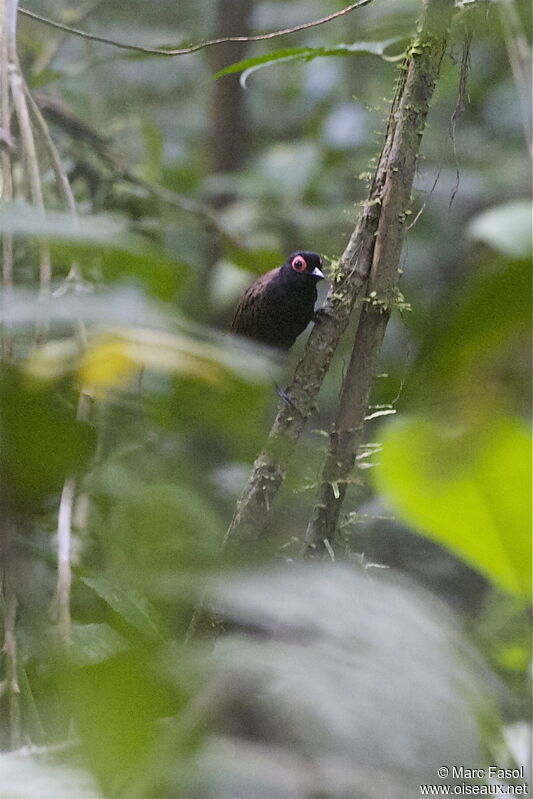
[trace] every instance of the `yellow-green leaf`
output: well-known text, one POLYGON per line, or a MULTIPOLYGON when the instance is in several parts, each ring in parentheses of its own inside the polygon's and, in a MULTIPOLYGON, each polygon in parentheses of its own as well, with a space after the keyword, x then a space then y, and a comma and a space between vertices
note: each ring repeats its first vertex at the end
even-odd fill
POLYGON ((528 595, 531 589, 530 480, 531 446, 528 431, 521 422, 502 417, 492 417, 475 426, 455 428, 419 418, 393 423, 384 430, 382 455, 374 474, 378 487, 400 518, 417 529, 420 533, 448 548, 505 590, 520 596, 528 595))

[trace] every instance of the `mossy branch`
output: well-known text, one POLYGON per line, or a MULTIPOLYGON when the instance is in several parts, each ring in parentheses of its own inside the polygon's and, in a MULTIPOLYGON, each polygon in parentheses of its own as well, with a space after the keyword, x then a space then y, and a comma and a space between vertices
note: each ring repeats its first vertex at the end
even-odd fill
POLYGON ((365 303, 360 315, 351 357, 343 384, 338 410, 331 434, 329 451, 323 470, 316 504, 306 535, 306 552, 329 546, 333 540, 350 477, 354 468, 356 451, 361 443, 370 391, 387 325, 398 293, 399 263, 406 230, 406 219, 423 130, 445 50, 452 6, 443 2, 428 2, 420 33, 409 50, 406 77, 397 111, 397 120, 389 153, 372 265, 369 276, 367 296, 372 300, 365 303))
MULTIPOLYGON (((383 147, 367 199, 363 206, 358 223, 339 262, 320 319, 311 332, 304 355, 296 368, 292 383, 287 392, 290 402, 281 404, 264 450, 258 456, 247 484, 238 502, 236 511, 225 540, 254 540, 262 535, 275 497, 284 480, 289 460, 308 419, 314 409, 317 396, 339 341, 348 323, 351 311, 372 270, 371 281, 380 297, 387 297, 394 286, 405 226, 405 219, 422 133, 447 40, 447 32, 453 9, 453 0, 427 0, 419 32, 409 49, 397 86, 390 113, 383 147)), ((365 348, 370 361, 365 367, 370 381, 376 354, 379 350, 389 312, 380 304, 366 304, 362 314, 365 348)), ((363 390, 359 402, 365 416, 368 391, 363 390)))

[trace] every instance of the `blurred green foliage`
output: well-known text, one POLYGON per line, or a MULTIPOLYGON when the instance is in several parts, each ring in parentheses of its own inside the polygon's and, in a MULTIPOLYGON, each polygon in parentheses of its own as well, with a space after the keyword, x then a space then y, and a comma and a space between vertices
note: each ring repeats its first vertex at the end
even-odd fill
POLYGON ((529 596, 531 591, 530 480, 531 451, 529 434, 524 425, 513 420, 485 415, 478 418, 476 426, 464 428, 414 418, 394 424, 384 433, 383 448, 377 473, 377 487, 388 497, 394 510, 409 523, 452 549, 500 586, 518 596, 529 596))
MULTIPOLYGON (((14 526, 9 565, 16 577, 18 661, 23 740, 46 748, 0 754, 0 799, 126 797, 130 799, 305 799, 310 796, 410 799, 443 763, 511 765, 520 756, 502 716, 518 736, 529 715, 528 509, 526 420, 530 410, 530 180, 518 100, 495 3, 458 11, 422 150, 402 267, 402 291, 412 310, 394 314, 388 329, 358 467, 349 490, 335 557, 348 563, 297 569, 291 558, 305 529, 353 335, 344 339, 269 525, 279 551, 243 552, 221 552, 220 542, 253 459, 264 442, 277 401, 275 383, 285 384, 304 342, 284 360, 225 335, 237 295, 252 279, 302 246, 335 260, 348 239, 381 143, 398 66, 391 60, 415 28, 419 3, 374 2, 368 7, 285 41, 250 44, 243 57, 217 60, 212 50, 177 59, 151 58, 62 35, 27 19, 20 20, 19 51, 25 75, 39 97, 79 206, 79 225, 61 210, 42 142, 38 142, 47 219, 21 203, 0 212, 0 232, 15 235, 15 288, 1 315, 14 355, 0 373, 0 471, 2 513, 14 526), (58 635, 56 591, 56 517, 64 479, 74 474, 70 647, 66 653, 58 635), (450 122, 458 97, 458 66, 466 28, 473 30, 467 104, 450 137, 450 122), (52 297, 37 301, 37 249, 40 241, 51 242, 54 269, 52 297), (195 640, 184 644, 194 607, 205 604, 195 640), (209 607, 225 619, 215 650, 206 641, 214 625, 209 607), (235 98, 236 71, 261 68, 235 98), (49 325, 48 342, 35 349, 35 326, 49 325), (221 151, 233 157, 233 171, 215 171, 221 151), (225 133, 232 112, 244 131, 239 138, 225 133), (88 398, 85 419, 76 419, 81 388, 88 398), (64 280, 75 261, 83 280, 64 280), (408 578, 414 576, 440 597, 432 597, 408 578)), ((74 25, 134 43, 173 45, 218 34, 215 1, 99 3, 74 25)), ((276 29, 339 9, 333 1, 282 2, 219 0, 239 31, 246 20, 254 30, 276 29)), ((0 694, 0 744, 9 746, 9 694, 0 694)), ((74 9, 44 0, 31 6, 56 19, 74 9)), ((530 25, 527 3, 516 4, 524 27, 530 25)), ((14 176, 23 192, 21 165, 14 155, 14 176)))

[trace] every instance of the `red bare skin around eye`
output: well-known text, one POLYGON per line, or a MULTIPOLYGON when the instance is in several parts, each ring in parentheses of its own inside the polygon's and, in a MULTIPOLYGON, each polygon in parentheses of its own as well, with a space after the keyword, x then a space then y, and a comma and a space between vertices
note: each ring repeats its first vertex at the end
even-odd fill
POLYGON ((307 266, 305 259, 301 256, 296 256, 293 260, 291 264, 292 267, 295 271, 300 272, 305 270, 307 266))

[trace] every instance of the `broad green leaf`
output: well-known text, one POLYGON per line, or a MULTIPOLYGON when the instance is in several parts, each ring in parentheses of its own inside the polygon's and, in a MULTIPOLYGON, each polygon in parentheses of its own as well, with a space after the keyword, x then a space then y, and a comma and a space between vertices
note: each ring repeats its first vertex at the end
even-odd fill
POLYGON ((140 237, 128 232, 126 222, 118 216, 102 214, 82 217, 77 221, 68 213, 53 211, 48 212, 44 215, 40 213, 32 206, 22 203, 11 206, 3 206, 0 212, 0 233, 7 233, 17 237, 25 237, 90 245, 103 245, 132 252, 143 252, 146 248, 146 242, 140 237))
POLYGON ((531 447, 529 435, 523 424, 510 418, 487 418, 477 426, 469 429, 440 426, 423 418, 416 418, 394 423, 386 428, 382 439, 383 449, 374 475, 378 488, 401 519, 413 526, 422 534, 448 548, 505 590, 519 596, 527 596, 531 589, 530 490, 531 447))
MULTIPOLYGON (((494 267, 480 268, 469 278, 452 300, 448 298, 434 310, 418 357, 417 378, 406 390, 411 394, 418 394, 425 404, 429 393, 439 393, 458 388, 477 401, 494 399, 486 391, 487 378, 493 382, 504 365, 507 371, 513 363, 508 354, 523 341, 528 346, 531 321, 531 265, 525 260, 509 261, 500 259, 494 267)), ((503 373, 502 381, 506 379, 507 373, 503 373)))
POLYGON ((106 623, 97 624, 72 624, 71 629, 71 646, 69 650, 70 658, 73 664, 80 667, 92 665, 99 663, 121 652, 126 651, 129 647, 127 640, 106 623))
POLYGON ((241 357, 227 348, 183 334, 142 328, 110 326, 90 336, 87 344, 82 350, 76 338, 53 340, 32 351, 26 360, 24 369, 26 374, 37 380, 50 381, 75 373, 78 380, 89 395, 102 396, 111 391, 125 387, 143 370, 201 382, 205 391, 205 383, 220 392, 227 392, 228 382, 240 376, 247 382, 263 382, 269 379, 264 369, 267 362, 259 354, 241 352, 241 357))
POLYGON ((84 385, 93 386, 98 390, 119 385, 127 381, 141 369, 149 369, 162 372, 188 376, 216 385, 222 382, 225 372, 218 362, 216 351, 212 350, 208 344, 167 332, 138 329, 117 328, 107 331, 95 339, 84 355, 79 368, 79 375, 84 385))
MULTIPOLYGON (((104 577, 81 577, 82 582, 91 588, 116 612, 133 627, 149 637, 156 637, 160 635, 159 625, 156 619, 156 614, 149 601, 131 589, 123 589, 113 584, 104 577)), ((107 625, 82 625, 85 629, 89 627, 108 627, 107 625)), ((109 627, 110 632, 116 632, 109 627)), ((107 644, 107 639, 102 643, 107 644)), ((97 630, 99 634, 103 631, 97 630)))
POLYGON ((265 55, 243 60, 233 64, 216 73, 215 79, 232 73, 241 72, 240 84, 245 88, 248 77, 258 70, 273 63, 277 63, 298 60, 310 61, 320 57, 356 55, 375 55, 389 61, 396 61, 403 57, 403 53, 395 56, 386 56, 386 50, 392 45, 402 40, 398 36, 384 41, 366 42, 359 42, 352 44, 340 44, 330 48, 325 47, 317 48, 308 47, 298 48, 284 48, 265 55))
MULTIPOLYGON (((67 695, 81 743, 84 759, 98 778, 102 786, 101 796, 131 796, 133 792, 124 789, 134 776, 139 776, 146 764, 145 760, 154 741, 154 723, 159 717, 172 715, 177 711, 173 696, 166 691, 157 678, 152 664, 153 648, 144 646, 142 650, 131 649, 92 665, 70 670, 67 695)), ((77 794, 71 787, 71 798, 77 794)))
POLYGON ((520 258, 530 258, 532 251, 532 224, 533 204, 528 200, 520 200, 503 204, 484 211, 474 218, 469 224, 467 232, 472 239, 481 241, 490 247, 508 256, 520 258))
MULTIPOLYGON (((127 487, 128 494, 114 501, 106 527, 108 537, 103 541, 113 572, 124 576, 131 569, 131 579, 143 580, 143 588, 152 591, 159 575, 170 569, 178 570, 186 568, 193 564, 205 565, 218 555, 223 526, 220 519, 208 503, 194 488, 185 485, 164 483, 144 484, 134 477, 127 487)), ((109 596, 106 601, 117 603, 117 598, 109 596)), ((120 612, 124 612, 126 608, 122 606, 120 612)))
POLYGON ((138 288, 126 285, 122 285, 109 291, 103 291, 86 285, 86 291, 59 293, 49 298, 48 303, 39 298, 38 292, 20 288, 14 289, 9 304, 0 308, 0 322, 15 331, 23 332, 25 328, 30 328, 32 335, 36 325, 49 325, 53 332, 57 330, 64 336, 66 331, 70 332, 82 321, 88 325, 128 325, 161 328, 169 323, 161 305, 157 305, 138 288))
POLYGON ((142 281, 154 295, 164 298, 173 298, 178 287, 187 274, 188 268, 185 264, 170 260, 161 248, 148 239, 128 229, 127 221, 119 216, 106 214, 84 216, 76 220, 69 213, 49 212, 43 215, 30 205, 22 204, 4 206, 0 211, 0 234, 8 233, 16 237, 50 242, 54 256, 68 264, 75 260, 80 261, 84 267, 87 260, 90 270, 98 269, 98 276, 113 280, 122 279, 142 281))
POLYGON ((0 453, 1 499, 22 512, 37 510, 52 495, 60 491, 66 476, 82 472, 86 467, 93 453, 96 442, 93 428, 87 423, 76 419, 75 411, 55 389, 29 380, 27 376, 17 370, 4 368, 0 378, 0 453))

